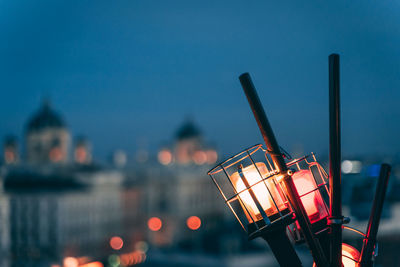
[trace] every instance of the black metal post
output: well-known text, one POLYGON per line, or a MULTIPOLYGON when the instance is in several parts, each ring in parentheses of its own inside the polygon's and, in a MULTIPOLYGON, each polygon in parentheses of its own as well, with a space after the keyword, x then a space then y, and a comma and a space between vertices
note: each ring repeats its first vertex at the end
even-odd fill
POLYGON ((367 229, 366 236, 364 240, 362 249, 361 254, 361 266, 365 267, 369 267, 373 266, 372 257, 374 249, 376 242, 377 234, 381 216, 386 193, 390 174, 391 166, 387 164, 382 164, 381 166, 380 173, 375 195, 367 229))
POLYGON ((282 225, 278 230, 272 231, 267 234, 260 236, 265 240, 266 240, 277 261, 281 267, 301 267, 303 266, 293 246, 286 233, 286 226, 282 225))
POLYGON ((330 261, 332 267, 342 267, 342 226, 343 222, 341 198, 341 141, 340 118, 340 103, 339 54, 331 54, 329 57, 329 173, 330 195, 330 216, 328 223, 330 226, 330 237, 331 242, 330 261))
POLYGON ((288 174, 288 170, 286 164, 282 155, 275 137, 255 88, 248 73, 244 73, 239 78, 251 108, 267 147, 275 166, 284 177, 283 179, 289 199, 296 213, 296 217, 303 232, 305 239, 308 244, 314 260, 318 267, 328 266, 328 262, 323 252, 320 244, 312 232, 310 222, 307 215, 298 193, 293 182, 292 177, 288 174))

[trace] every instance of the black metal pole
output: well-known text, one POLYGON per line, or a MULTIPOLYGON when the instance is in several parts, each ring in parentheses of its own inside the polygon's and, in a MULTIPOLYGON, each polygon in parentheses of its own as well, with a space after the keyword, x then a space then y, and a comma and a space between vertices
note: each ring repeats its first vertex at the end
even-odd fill
POLYGON ((381 216, 386 193, 391 169, 391 166, 387 164, 382 164, 381 166, 380 173, 375 195, 367 229, 366 236, 364 240, 362 249, 361 254, 361 266, 366 267, 370 267, 373 265, 372 258, 373 253, 376 242, 377 235, 381 216))
POLYGON ((329 217, 331 247, 330 256, 330 262, 332 267, 342 267, 342 226, 343 222, 341 198, 341 141, 340 118, 340 101, 339 54, 331 54, 329 57, 329 173, 330 195, 330 219, 329 217))
POLYGON ((261 132, 267 147, 275 166, 284 177, 283 179, 289 200, 294 208, 296 215, 296 217, 303 232, 306 242, 307 242, 314 260, 318 267, 328 266, 328 262, 323 252, 320 244, 312 232, 310 222, 307 215, 298 193, 293 182, 292 177, 288 174, 288 170, 286 164, 282 155, 275 137, 255 88, 248 73, 244 73, 239 78, 253 113, 261 132))
POLYGON ((282 224, 281 228, 274 231, 272 231, 267 234, 260 236, 265 240, 266 240, 277 261, 281 267, 301 267, 303 266, 293 246, 286 233, 286 226, 282 224))

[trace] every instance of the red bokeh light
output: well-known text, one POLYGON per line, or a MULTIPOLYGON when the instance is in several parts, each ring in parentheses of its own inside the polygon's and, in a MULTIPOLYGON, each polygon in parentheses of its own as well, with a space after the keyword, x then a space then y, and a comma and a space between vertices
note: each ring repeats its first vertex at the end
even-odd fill
POLYGON ((160 230, 162 226, 162 222, 160 218, 156 217, 153 217, 149 219, 147 225, 148 223, 148 228, 152 231, 158 231, 160 230))
POLYGON ((120 250, 123 246, 124 242, 123 244, 123 239, 121 237, 117 236, 113 236, 110 240, 110 242, 109 242, 111 247, 115 250, 120 250))
POLYGON ((192 230, 196 230, 200 228, 201 224, 201 219, 199 217, 195 216, 192 216, 188 218, 186 222, 188 228, 192 230))

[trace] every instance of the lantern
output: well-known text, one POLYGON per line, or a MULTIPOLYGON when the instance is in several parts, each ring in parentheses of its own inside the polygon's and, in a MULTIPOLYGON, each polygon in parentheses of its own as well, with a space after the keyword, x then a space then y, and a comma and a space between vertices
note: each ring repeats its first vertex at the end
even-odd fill
MULTIPOLYGON (((329 208, 327 204, 329 200, 328 177, 321 165, 316 160, 315 154, 311 153, 310 155, 290 161, 286 165, 293 171, 292 178, 295 186, 299 194, 302 203, 305 209, 311 225, 313 232, 321 237, 323 235, 327 235, 328 230, 327 219, 329 216, 329 208)), ((297 229, 294 229, 294 239, 298 242, 302 241, 301 230, 298 224, 296 224, 297 229)), ((325 243, 326 240, 321 240, 321 243, 325 243)))
POLYGON ((278 181, 279 178, 268 157, 261 145, 256 145, 241 152, 218 165, 208 172, 222 195, 225 201, 232 211, 245 231, 251 236, 253 235, 263 227, 267 227, 277 221, 293 217, 287 200, 278 181))
MULTIPOLYGON (((364 233, 354 228, 347 226, 342 226, 343 230, 345 230, 344 234, 351 243, 352 245, 346 243, 342 243, 342 263, 343 267, 361 267, 361 253, 360 253, 363 241, 368 238, 364 233)), ((374 259, 377 254, 377 245, 372 257, 374 259)), ((313 267, 316 267, 316 264, 314 262, 313 267)))
POLYGON ((259 237, 264 238, 269 244, 271 249, 281 266, 302 266, 300 261, 286 233, 286 226, 294 222, 294 215, 279 182, 281 175, 275 170, 266 150, 259 144, 247 149, 219 164, 208 172, 227 204, 243 228, 247 233, 250 240, 259 237))

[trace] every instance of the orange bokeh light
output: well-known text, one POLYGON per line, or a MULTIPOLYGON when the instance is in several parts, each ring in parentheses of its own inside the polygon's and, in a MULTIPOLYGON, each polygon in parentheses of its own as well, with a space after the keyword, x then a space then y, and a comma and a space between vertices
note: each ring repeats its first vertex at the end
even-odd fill
POLYGON ((63 154, 60 148, 59 147, 55 147, 51 149, 49 153, 50 160, 54 162, 58 162, 62 160, 63 160, 63 154))
POLYGON ((147 223, 148 224, 148 228, 152 231, 158 231, 160 230, 162 226, 162 222, 160 218, 156 217, 153 217, 149 219, 147 223))
POLYGON ((77 267, 79 266, 79 262, 76 258, 72 257, 65 257, 63 263, 64 267, 77 267))
POLYGON ((168 150, 165 149, 161 150, 158 154, 158 159, 161 164, 166 165, 170 164, 172 161, 172 153, 168 150))
POLYGON ((201 151, 196 151, 193 156, 193 160, 197 165, 201 165, 207 162, 207 154, 203 151, 199 150, 201 151))
POLYGON ((200 228, 201 224, 201 219, 199 217, 195 216, 192 216, 188 218, 186 222, 188 228, 192 230, 196 230, 200 228))
POLYGON ((124 243, 122 238, 118 236, 114 236, 110 239, 110 243, 109 241, 111 247, 115 250, 120 250, 123 246, 124 243))
POLYGON ((93 262, 81 265, 78 266, 80 267, 104 267, 104 265, 100 262, 96 261, 98 262, 93 262))

